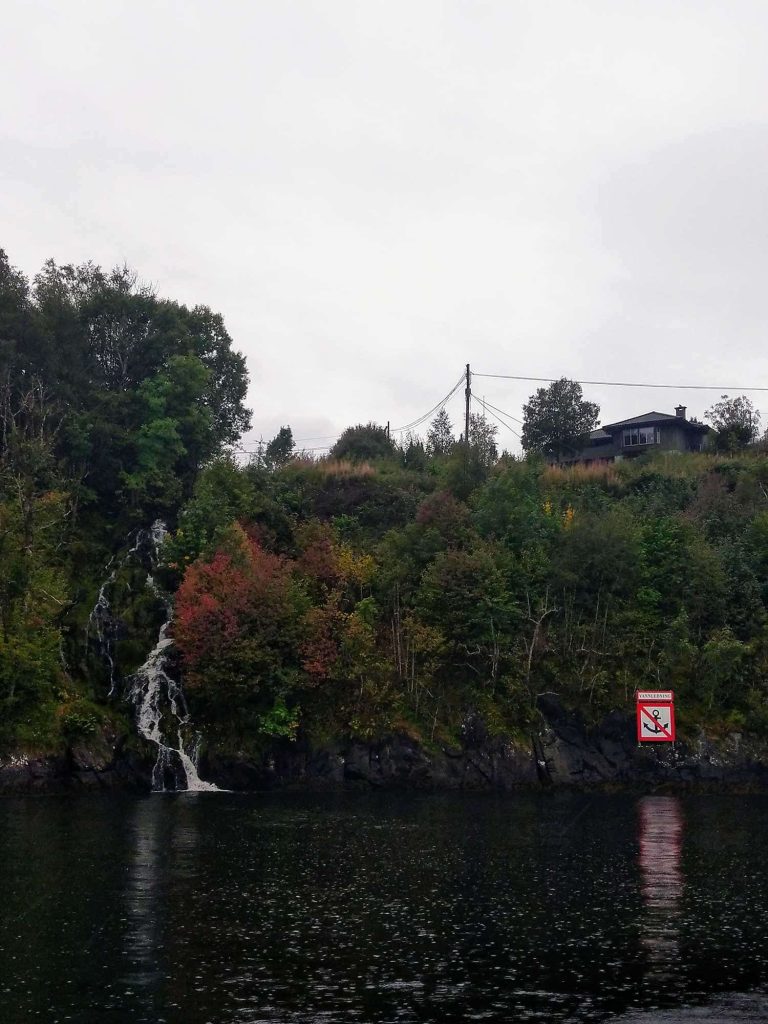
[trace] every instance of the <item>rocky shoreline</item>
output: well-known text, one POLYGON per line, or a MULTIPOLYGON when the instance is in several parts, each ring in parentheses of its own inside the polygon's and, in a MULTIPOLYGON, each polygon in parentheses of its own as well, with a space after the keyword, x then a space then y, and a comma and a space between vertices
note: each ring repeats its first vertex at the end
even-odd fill
MULTIPOLYGON (((621 788, 768 791, 768 743, 736 732, 717 740, 702 735, 692 741, 637 747, 633 717, 614 710, 596 728, 588 728, 579 714, 566 710, 554 694, 539 697, 540 725, 527 745, 503 736, 491 736, 479 715, 467 716, 459 746, 428 749, 401 733, 370 743, 351 740, 316 749, 303 742, 280 741, 257 758, 208 753, 200 763, 200 775, 225 789, 245 791, 290 787, 385 787, 426 790, 492 790, 506 792, 552 788, 621 788)), ((149 747, 143 752, 126 737, 105 736, 93 742, 73 745, 62 756, 32 757, 16 754, 0 756, 0 794, 48 794, 84 791, 149 791, 153 758, 149 747)))

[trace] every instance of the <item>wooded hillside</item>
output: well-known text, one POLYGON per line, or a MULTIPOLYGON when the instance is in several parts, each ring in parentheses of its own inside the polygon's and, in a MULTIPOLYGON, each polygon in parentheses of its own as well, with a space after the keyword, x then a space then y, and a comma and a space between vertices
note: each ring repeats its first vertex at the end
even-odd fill
POLYGON ((279 737, 377 736, 402 730, 428 743, 457 737, 469 711, 481 714, 490 729, 524 735, 535 720, 535 696, 551 690, 594 717, 613 707, 630 708, 635 688, 675 689, 680 729, 768 731, 768 457, 755 445, 737 453, 645 456, 619 464, 565 469, 497 454, 494 429, 475 416, 470 451, 456 441, 446 414, 438 414, 424 442, 411 436, 398 445, 372 424, 349 428, 328 458, 301 457, 287 427, 248 465, 231 448, 247 424, 245 367, 217 313, 160 299, 127 271, 47 265, 31 284, 0 259, 0 345, 2 400, 0 471, 0 747, 50 750, 108 724, 129 729, 124 684, 154 643, 165 597, 174 600, 174 638, 194 720, 210 743, 240 749, 279 737), (152 590, 146 586, 146 565, 122 557, 157 518, 169 524, 152 590), (100 593, 109 597, 109 615, 93 617, 100 593))

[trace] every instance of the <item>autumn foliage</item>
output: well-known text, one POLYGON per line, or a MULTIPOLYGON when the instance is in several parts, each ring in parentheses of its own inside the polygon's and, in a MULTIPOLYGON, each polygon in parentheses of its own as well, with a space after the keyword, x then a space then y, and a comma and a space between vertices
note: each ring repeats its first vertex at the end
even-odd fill
POLYGON ((186 682, 196 701, 205 707, 206 719, 262 730, 276 707, 285 708, 287 701, 294 709, 307 697, 350 707, 350 694, 361 694, 377 664, 374 631, 366 619, 372 615, 371 601, 363 592, 374 571, 374 561, 339 542, 329 526, 315 521, 296 529, 294 558, 266 551, 251 528, 232 523, 212 556, 199 559, 188 567, 176 597, 175 638, 182 660, 186 682))
POLYGON ((209 689, 213 679, 218 696, 253 697, 266 690, 276 691, 289 682, 295 657, 296 636, 302 609, 301 595, 294 584, 288 560, 265 550, 236 523, 229 530, 224 546, 209 560, 202 560, 190 566, 177 593, 176 604, 175 639, 182 655, 188 686, 209 689))
POLYGON ((187 568, 176 601, 176 635, 195 718, 242 745, 257 736, 383 736, 396 729, 458 743, 463 716, 473 708, 501 731, 535 727, 537 694, 551 690, 599 715, 621 704, 638 685, 654 686, 661 677, 694 708, 710 709, 721 698, 734 723, 768 714, 764 683, 768 646, 768 515, 764 508, 768 470, 762 457, 738 464, 697 454, 653 463, 564 469, 511 460, 498 465, 478 484, 434 459, 428 471, 396 470, 380 462, 374 475, 329 480, 295 463, 265 477, 231 466, 216 475, 216 492, 244 496, 235 516, 202 497, 180 524, 187 568))

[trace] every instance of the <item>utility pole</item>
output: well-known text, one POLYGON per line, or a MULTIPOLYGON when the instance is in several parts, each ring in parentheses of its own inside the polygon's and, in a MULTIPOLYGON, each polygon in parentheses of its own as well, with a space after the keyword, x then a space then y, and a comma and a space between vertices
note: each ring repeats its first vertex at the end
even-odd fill
POLYGON ((469 453, 470 437, 470 413, 471 391, 471 379, 470 364, 466 363, 466 370, 465 405, 465 445, 467 453, 469 453))

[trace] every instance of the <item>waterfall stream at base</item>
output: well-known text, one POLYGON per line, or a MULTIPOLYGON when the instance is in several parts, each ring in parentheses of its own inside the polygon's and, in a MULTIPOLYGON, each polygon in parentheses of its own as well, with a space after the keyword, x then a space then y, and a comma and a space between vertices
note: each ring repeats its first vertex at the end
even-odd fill
POLYGON ((200 779, 194 759, 184 750, 183 727, 189 723, 189 714, 181 687, 166 670, 168 650, 174 642, 166 635, 170 624, 170 609, 168 618, 161 628, 157 643, 143 664, 132 677, 130 699, 136 710, 136 725, 140 735, 157 746, 157 758, 152 775, 152 790, 156 792, 166 791, 166 778, 171 773, 177 778, 176 767, 180 767, 185 785, 179 788, 189 791, 218 791, 218 787, 200 779), (164 717, 169 715, 174 721, 178 747, 165 742, 162 725, 164 717))
MULTIPOLYGON (((196 747, 198 737, 188 738, 185 750, 185 730, 191 731, 190 717, 181 685, 170 672, 170 650, 174 644, 168 633, 172 616, 171 604, 158 592, 151 571, 146 578, 146 584, 164 604, 166 614, 156 644, 140 667, 129 679, 128 699, 134 708, 138 734, 157 747, 157 757, 152 773, 152 790, 157 792, 172 791, 218 791, 218 787, 199 778, 195 757, 187 751, 196 747), (175 736, 175 744, 168 739, 169 734, 175 736), (171 778, 173 786, 166 785, 171 778)), ((108 594, 114 587, 118 572, 132 561, 155 570, 160 559, 160 552, 167 530, 162 520, 156 520, 150 528, 137 531, 132 545, 117 562, 112 557, 106 567, 108 575, 101 587, 86 628, 86 648, 93 634, 97 641, 99 652, 108 669, 109 697, 113 696, 117 686, 115 646, 119 621, 112 608, 108 594)))

